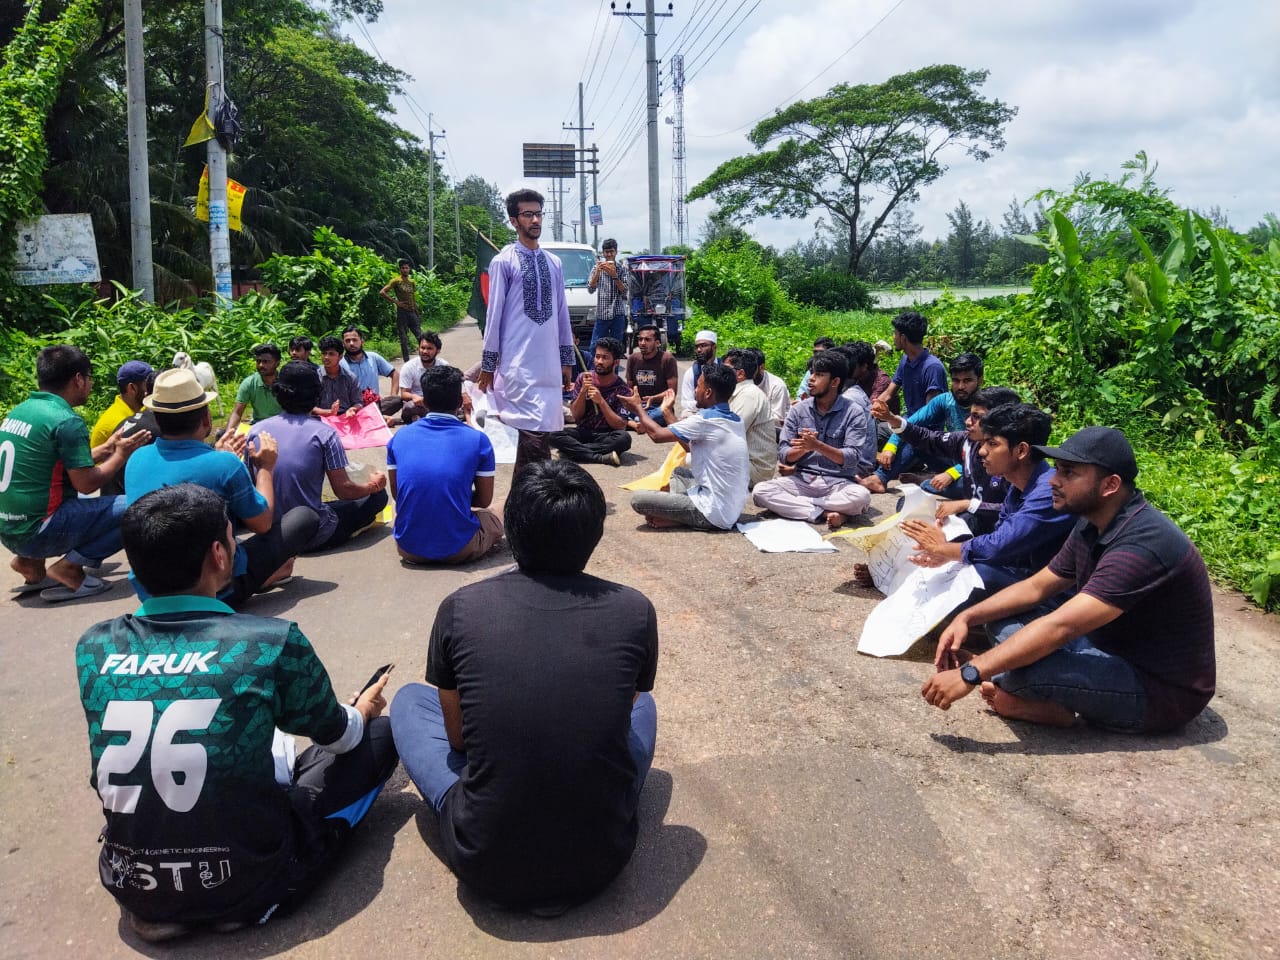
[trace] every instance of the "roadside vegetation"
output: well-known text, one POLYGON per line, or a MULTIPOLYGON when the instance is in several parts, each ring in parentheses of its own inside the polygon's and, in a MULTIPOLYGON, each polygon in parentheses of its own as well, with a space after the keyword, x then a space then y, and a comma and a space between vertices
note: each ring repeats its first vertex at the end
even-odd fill
MULTIPOLYGON (((1025 239, 1043 261, 1033 268, 1030 293, 973 302, 947 296, 921 309, 931 318, 929 345, 944 360, 965 349, 985 356, 987 382, 1012 386, 1055 415, 1055 439, 1091 423, 1124 429, 1138 451, 1143 490, 1197 542, 1214 577, 1272 610, 1280 605, 1280 384, 1280 237, 1237 234, 1171 202, 1159 188, 1145 157, 1138 156, 1117 180, 1082 178, 1068 191, 1043 193, 1044 227, 1025 239)), ((800 302, 784 287, 778 257, 741 232, 723 231, 692 256, 688 268, 689 297, 726 345, 758 345, 767 353, 769 369, 794 387, 809 356, 813 338, 889 340, 892 311, 830 310, 800 302)), ((892 355, 881 358, 888 370, 897 360, 892 355)))

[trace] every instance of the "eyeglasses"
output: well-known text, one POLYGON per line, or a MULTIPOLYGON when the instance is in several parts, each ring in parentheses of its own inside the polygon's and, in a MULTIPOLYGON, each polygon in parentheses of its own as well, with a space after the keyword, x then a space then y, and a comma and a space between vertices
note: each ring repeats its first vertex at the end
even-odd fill
POLYGON ((522 211, 517 214, 519 219, 530 221, 543 219, 544 215, 542 211, 522 211))

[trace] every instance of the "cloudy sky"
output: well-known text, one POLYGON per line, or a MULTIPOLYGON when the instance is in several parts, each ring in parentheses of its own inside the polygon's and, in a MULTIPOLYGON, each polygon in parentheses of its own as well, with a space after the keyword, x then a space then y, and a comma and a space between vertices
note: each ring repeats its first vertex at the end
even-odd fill
MULTIPOLYGON (((1019 109, 1006 131, 1007 148, 980 165, 955 151, 947 175, 926 189, 914 211, 927 239, 947 234, 946 214, 961 200, 996 225, 1012 199, 1025 200, 1042 187, 1068 188, 1078 171, 1111 176, 1140 149, 1160 165, 1157 180, 1177 202, 1205 211, 1217 205, 1237 229, 1246 229, 1280 206, 1280 4, 1272 0, 749 0, 675 0, 671 17, 659 19, 657 47, 663 70, 659 133, 662 243, 673 242, 670 201, 673 95, 666 71, 672 54, 682 51, 686 66, 685 112, 687 185, 694 186, 725 160, 752 150, 745 134, 756 121, 791 102, 820 95, 837 83, 872 83, 937 62, 991 71, 982 93, 1019 109)), ((601 147, 602 234, 617 236, 624 250, 644 248, 648 238, 643 19, 612 16, 608 1, 421 3, 417 0, 385 0, 385 12, 376 24, 343 27, 353 40, 414 77, 398 102, 400 124, 426 141, 427 114, 445 135, 446 167, 455 178, 477 173, 506 191, 529 184, 548 193, 548 184, 522 178, 521 143, 577 141, 561 127, 577 123, 577 83, 585 82, 587 141, 601 147)), ((749 227, 753 235, 780 248, 813 235, 810 222, 762 219, 749 227)), ((706 200, 688 207, 691 237, 695 242, 712 204, 706 200)), ((567 201, 566 221, 578 218, 576 184, 567 201)))

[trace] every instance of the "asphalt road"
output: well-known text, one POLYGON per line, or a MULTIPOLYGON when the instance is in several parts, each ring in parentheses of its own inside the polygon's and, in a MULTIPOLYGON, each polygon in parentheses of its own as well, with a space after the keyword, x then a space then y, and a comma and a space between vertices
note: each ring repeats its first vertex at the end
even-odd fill
MULTIPOLYGON (((849 582, 856 553, 845 543, 836 555, 761 554, 740 535, 646 530, 617 485, 655 469, 666 453, 641 437, 623 467, 591 466, 611 505, 604 539, 587 569, 645 590, 658 609, 662 650, 657 682, 659 737, 654 769, 643 791, 639 848, 622 876, 596 900, 551 921, 496 911, 467 894, 439 858, 435 821, 400 770, 376 804, 352 851, 306 906, 263 927, 151 947, 136 941, 96 876, 99 800, 88 785, 89 757, 73 662, 75 640, 88 624, 135 608, 118 556, 114 590, 91 600, 51 607, 36 599, 3 602, 0 640, 0 957, 205 956, 685 957, 812 958, 883 957, 1260 958, 1280 951, 1280 762, 1275 700, 1280 621, 1259 614, 1235 594, 1216 592, 1220 692, 1204 714, 1179 735, 1151 738, 1040 729, 995 718, 972 696, 944 714, 925 705, 918 690, 931 668, 921 657, 879 661, 853 652, 860 626, 879 595, 849 582)), ((355 689, 380 662, 399 661, 392 687, 423 675, 428 630, 441 597, 512 562, 505 552, 467 570, 413 569, 399 564, 387 529, 379 527, 334 554, 300 559, 296 583, 253 600, 249 612, 295 618, 316 646, 339 690, 355 689)), ((469 321, 444 335, 444 355, 462 365, 479 357, 479 334, 469 321)), ((498 501, 509 486, 510 466, 499 468, 498 501)), ((891 497, 878 497, 874 510, 892 509, 891 497)))

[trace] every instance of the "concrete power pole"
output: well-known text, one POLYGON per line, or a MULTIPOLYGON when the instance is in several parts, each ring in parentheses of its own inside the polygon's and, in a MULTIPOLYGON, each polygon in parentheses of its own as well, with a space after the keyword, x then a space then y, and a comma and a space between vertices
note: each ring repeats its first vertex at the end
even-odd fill
POLYGON ((656 37, 654 0, 646 0, 645 21, 646 59, 648 93, 647 98, 648 180, 649 194, 649 251, 651 255, 661 254, 657 116, 658 110, 658 63, 656 51, 656 37))
MULTIPOLYGON (((592 205, 599 205, 598 194, 598 178, 599 174, 598 153, 598 146, 593 143, 591 149, 592 197, 592 205)), ((599 252, 599 230, 598 225, 592 224, 593 238, 593 247, 599 252)))
MULTIPOLYGON (((661 253, 660 224, 660 204, 657 117, 659 103, 658 82, 658 61, 656 51, 656 17, 672 17, 673 4, 668 3, 666 12, 655 12, 654 0, 645 0, 645 21, 647 92, 648 174, 649 200, 649 253, 657 254, 661 253)), ((630 11, 630 3, 626 3, 626 11, 613 11, 614 15, 633 17, 638 17, 643 14, 630 11)))
POLYGON ((442 130, 437 136, 432 129, 432 121, 433 115, 429 112, 428 121, 429 151, 429 180, 428 217, 429 225, 428 248, 428 270, 434 270, 434 171, 436 154, 434 148, 435 139, 444 137, 446 132, 442 130))
POLYGON ((579 188, 580 212, 579 222, 584 225, 582 233, 584 238, 581 242, 585 242, 586 206, 586 160, 585 131, 594 130, 594 125, 585 127, 583 100, 583 84, 579 81, 578 88, 578 100, 579 112, 578 123, 576 127, 566 124, 562 124, 562 129, 569 131, 577 130, 579 137, 579 147, 576 157, 576 161, 579 165, 579 188))
MULTIPOLYGON (((211 262, 216 308, 230 308, 232 301, 232 289, 228 223, 227 182, 227 166, 226 151, 216 136, 207 141, 207 162, 209 173, 209 219, 211 262)), ((209 95, 208 116, 213 120, 224 96, 222 11, 221 0, 204 0, 206 72, 209 95)))
POLYGON ((141 0, 125 0, 124 19, 126 42, 127 112, 129 167, 131 243, 133 285, 142 291, 143 300, 155 303, 155 292, 150 211, 149 168, 147 135, 143 27, 141 0))

